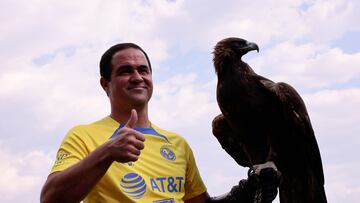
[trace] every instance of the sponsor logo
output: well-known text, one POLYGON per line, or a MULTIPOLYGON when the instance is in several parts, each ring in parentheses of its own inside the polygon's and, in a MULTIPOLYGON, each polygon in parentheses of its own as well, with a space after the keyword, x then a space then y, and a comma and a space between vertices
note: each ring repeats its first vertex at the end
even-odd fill
MULTIPOLYGON (((125 195, 126 195, 133 199, 139 199, 143 197, 146 192, 148 186, 151 190, 155 192, 166 193, 171 193, 182 192, 184 189, 184 184, 185 182, 184 177, 178 176, 180 177, 171 177, 173 176, 150 178, 147 186, 145 180, 141 176, 136 173, 128 173, 124 175, 120 182, 120 186, 125 195)), ((166 199, 154 201, 154 203, 174 203, 174 198, 170 198, 166 199)))
POLYGON ((144 179, 139 175, 135 173, 129 173, 125 175, 124 176, 121 180, 120 186, 121 186, 123 192, 130 197, 134 199, 140 199, 145 194, 146 190, 146 185, 144 179))
POLYGON ((163 146, 162 148, 161 146, 160 153, 161 155, 168 160, 173 161, 176 159, 176 155, 175 154, 172 150, 165 146, 163 146))
POLYGON ((175 200, 172 198, 168 199, 160 200, 153 201, 153 203, 175 203, 175 200))
POLYGON ((174 177, 170 176, 168 177, 164 177, 150 178, 150 184, 151 188, 153 191, 162 192, 171 192, 169 193, 178 192, 182 192, 183 189, 184 179, 183 177, 174 177))
POLYGON ((55 161, 55 165, 61 164, 63 160, 64 159, 69 156, 69 153, 68 153, 64 151, 60 150, 59 152, 58 150, 57 156, 55 161))

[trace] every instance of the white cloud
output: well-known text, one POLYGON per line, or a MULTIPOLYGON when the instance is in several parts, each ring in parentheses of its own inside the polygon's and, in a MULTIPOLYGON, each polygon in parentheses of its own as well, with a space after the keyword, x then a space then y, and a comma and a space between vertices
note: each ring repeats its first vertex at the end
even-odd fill
POLYGON ((360 30, 360 26, 356 25, 358 24, 354 22, 355 17, 358 12, 356 11, 359 7, 358 3, 354 1, 333 0, 331 1, 322 0, 320 1, 315 1, 309 2, 309 8, 301 13, 304 19, 304 23, 309 27, 307 35, 312 41, 323 42, 328 42, 333 40, 339 37, 347 30, 360 30))
MULTIPOLYGON (((301 94, 305 88, 307 94, 303 95, 311 117, 323 157, 329 201, 338 202, 352 202, 358 198, 359 190, 356 173, 359 169, 357 154, 359 123, 360 94, 357 82, 360 74, 357 66, 360 62, 360 53, 347 54, 342 50, 332 47, 330 43, 349 31, 359 31, 359 2, 351 0, 289 1, 285 0, 249 1, 161 1, 78 1, 74 2, 37 0, 30 3, 18 0, 0 2, 1 40, 0 59, 2 63, 0 74, 0 111, 4 118, 0 124, 1 138, 8 148, 0 149, 0 170, 7 175, 0 177, 0 201, 24 202, 30 199, 37 202, 40 189, 49 167, 49 156, 41 150, 46 146, 55 150, 59 143, 49 147, 49 140, 59 139, 66 130, 75 124, 90 122, 108 114, 108 102, 98 82, 98 62, 101 55, 110 45, 120 41, 132 41, 142 46, 149 53, 154 69, 161 69, 160 65, 170 59, 179 64, 174 53, 191 51, 196 59, 198 52, 210 54, 215 43, 222 38, 229 36, 239 36, 258 43, 261 51, 248 61, 255 71, 277 81, 285 81, 297 88, 301 94), (14 188, 19 188, 27 197, 18 197, 14 188), (27 133, 18 133, 19 126, 27 133), (34 151, 26 148, 40 148, 34 151), (354 172, 343 174, 350 170, 354 172)), ((152 121, 161 127, 181 133, 191 143, 200 169, 211 194, 220 194, 226 191, 240 179, 245 177, 246 170, 239 167, 221 148, 211 133, 211 120, 219 112, 215 98, 215 79, 199 74, 198 70, 187 72, 181 67, 174 66, 169 79, 156 81, 150 112, 152 121)))
POLYGON ((352 180, 359 180, 360 176, 358 173, 360 166, 360 162, 353 162, 355 163, 350 163, 339 165, 341 164, 334 164, 330 165, 326 168, 327 170, 327 177, 325 185, 326 190, 329 202, 332 200, 336 200, 336 202, 355 202, 354 200, 360 199, 360 184, 356 181, 352 180))
POLYGON ((40 190, 50 169, 51 164, 53 161, 49 154, 45 154, 44 152, 40 151, 24 151, 18 152, 9 150, 1 144, 0 155, 0 159, 2 160, 0 163, 0 169, 1 173, 0 180, 0 201, 6 203, 25 202, 38 202, 40 195, 40 190))
MULTIPOLYGON (((16 112, 22 109, 26 109, 32 111, 32 120, 42 123, 46 122, 48 125, 39 125, 38 128, 53 129, 58 127, 63 118, 69 116, 69 113, 74 111, 83 112, 92 113, 96 115, 100 106, 104 104, 106 100, 102 100, 97 97, 102 91, 99 84, 98 69, 96 65, 98 63, 95 59, 96 51, 89 49, 79 49, 72 57, 68 57, 61 53, 57 55, 47 64, 40 66, 30 63, 17 64, 14 69, 3 70, 0 74, 0 85, 3 87, 0 91, 0 95, 4 100, 2 111, 11 111, 16 112), (13 103, 15 100, 23 102, 20 106, 13 103), (96 111, 86 108, 91 105, 96 111)), ((78 119, 83 114, 76 114, 78 119)))
POLYGON ((20 1, 12 1, 4 2, 1 8, 2 14, 1 22, 3 23, 1 29, 3 36, 0 42, 2 48, 0 52, 2 60, 6 62, 10 60, 9 66, 1 67, 2 68, 9 68, 14 64, 25 61, 30 62, 34 59, 67 47, 74 47, 91 46, 94 50, 98 49, 101 53, 110 45, 120 41, 133 41, 141 44, 153 53, 152 58, 154 61, 161 60, 166 57, 166 52, 161 49, 166 49, 166 45, 155 35, 153 29, 158 18, 171 16, 171 12, 178 10, 179 3, 171 3, 163 1, 155 1, 151 5, 147 5, 144 1, 97 1, 57 2, 49 3, 48 1, 40 0, 33 2, 30 4, 20 1))
POLYGON ((296 87, 300 87, 309 89, 329 87, 333 85, 342 84, 350 81, 355 78, 359 77, 360 71, 357 65, 360 63, 360 53, 352 54, 347 54, 337 48, 330 48, 323 45, 310 43, 298 45, 289 42, 285 42, 276 45, 273 47, 259 53, 257 57, 247 62, 253 67, 255 71, 268 77, 276 82, 281 81, 286 82, 296 87))
POLYGON ((196 81, 196 74, 191 74, 185 75, 179 74, 155 86, 155 91, 151 108, 156 110, 152 111, 153 119, 165 126, 181 128, 192 128, 196 126, 198 122, 202 121, 210 115, 212 114, 216 114, 217 105, 214 99, 215 87, 215 83, 211 81, 209 84, 201 84, 196 81))
POLYGON ((325 186, 329 201, 340 202, 352 202, 359 198, 359 190, 360 186, 357 181, 360 177, 357 172, 360 168, 360 162, 358 158, 358 148, 360 141, 358 135, 360 131, 359 123, 360 121, 359 111, 360 103, 360 88, 351 88, 342 90, 326 90, 310 94, 303 95, 304 100, 307 105, 322 156, 325 176, 325 186))
POLYGON ((347 31, 359 30, 355 16, 359 15, 356 11, 359 7, 358 3, 351 1, 342 1, 338 0, 326 1, 281 1, 269 0, 267 1, 254 1, 250 3, 246 1, 218 2, 209 3, 206 1, 185 1, 177 12, 170 18, 159 18, 155 28, 159 30, 157 34, 169 44, 173 44, 186 51, 196 48, 207 50, 211 49, 219 39, 231 36, 237 36, 257 42, 262 45, 266 46, 283 41, 300 42, 306 42, 310 41, 318 44, 327 43, 339 38, 347 31))
POLYGON ((313 120, 314 126, 324 138, 328 138, 332 137, 337 139, 332 141, 334 141, 341 145, 341 142, 348 143, 349 141, 360 144, 360 140, 357 135, 360 130, 360 126, 356 124, 360 122, 359 108, 360 106, 360 88, 349 88, 351 89, 337 90, 326 90, 318 92, 311 94, 304 95, 304 100, 308 105, 308 109, 311 114, 313 120))

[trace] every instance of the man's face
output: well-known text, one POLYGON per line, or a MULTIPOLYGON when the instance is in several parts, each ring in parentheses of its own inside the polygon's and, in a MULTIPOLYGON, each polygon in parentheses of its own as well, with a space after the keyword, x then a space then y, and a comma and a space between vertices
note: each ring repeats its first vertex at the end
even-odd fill
POLYGON ((143 52, 137 49, 133 48, 128 48, 117 52, 113 55, 111 63, 112 64, 111 79, 107 84, 108 85, 106 90, 110 99, 111 104, 117 106, 121 108, 132 108, 138 106, 146 105, 150 99, 152 94, 153 89, 152 76, 148 62, 143 52))

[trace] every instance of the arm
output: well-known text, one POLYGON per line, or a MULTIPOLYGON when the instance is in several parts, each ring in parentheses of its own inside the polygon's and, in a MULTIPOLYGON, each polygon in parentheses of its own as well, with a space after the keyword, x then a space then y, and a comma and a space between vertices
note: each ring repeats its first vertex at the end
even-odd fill
POLYGON ((99 180, 106 172, 112 162, 108 153, 107 154, 108 143, 104 144, 91 153, 85 158, 76 164, 69 168, 63 171, 54 173, 49 175, 47 180, 42 190, 40 200, 45 203, 50 202, 80 202, 88 193, 91 189, 99 180))
MULTIPOLYGON (((280 176, 279 172, 271 168, 265 168, 261 170, 259 175, 253 174, 246 179, 241 180, 238 185, 234 186, 229 193, 227 193, 221 196, 215 197, 210 197, 208 193, 206 192, 198 196, 186 201, 185 203, 241 203, 251 203, 255 202, 255 197, 256 194, 259 189, 261 190, 261 202, 265 202, 268 203, 272 202, 275 198, 277 194, 277 189, 280 180, 280 176)), ((258 199, 256 199, 256 202, 258 202, 258 199)))
POLYGON ((244 183, 248 181, 246 180, 241 180, 238 186, 234 186, 229 193, 216 197, 210 197, 208 193, 206 192, 200 195, 186 201, 184 202, 187 203, 235 203, 239 202, 244 203, 253 203, 254 198, 255 194, 255 188, 249 188, 249 185, 245 185, 248 187, 244 187, 244 183))
POLYGON ((206 192, 205 192, 201 194, 200 195, 193 198, 185 201, 185 203, 207 203, 208 200, 209 202, 210 198, 210 197, 208 193, 206 192))
POLYGON ((90 191, 107 171, 111 164, 115 161, 123 163, 133 161, 137 161, 140 152, 144 147, 143 141, 145 140, 144 135, 132 129, 135 125, 137 121, 136 111, 132 113, 130 118, 126 125, 118 132, 117 136, 100 146, 79 162, 61 172, 56 172, 48 176, 48 178, 42 190, 40 199, 42 203, 55 202, 80 202, 90 191))

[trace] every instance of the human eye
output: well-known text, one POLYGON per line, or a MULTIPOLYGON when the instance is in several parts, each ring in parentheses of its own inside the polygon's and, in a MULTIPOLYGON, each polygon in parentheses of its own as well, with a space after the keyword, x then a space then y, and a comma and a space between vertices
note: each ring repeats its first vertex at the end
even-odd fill
POLYGON ((150 72, 149 67, 144 65, 142 67, 141 65, 138 69, 138 71, 142 74, 149 74, 150 72))
POLYGON ((117 72, 117 75, 128 75, 132 73, 132 68, 129 66, 121 66, 121 68, 120 66, 116 72, 117 72))

